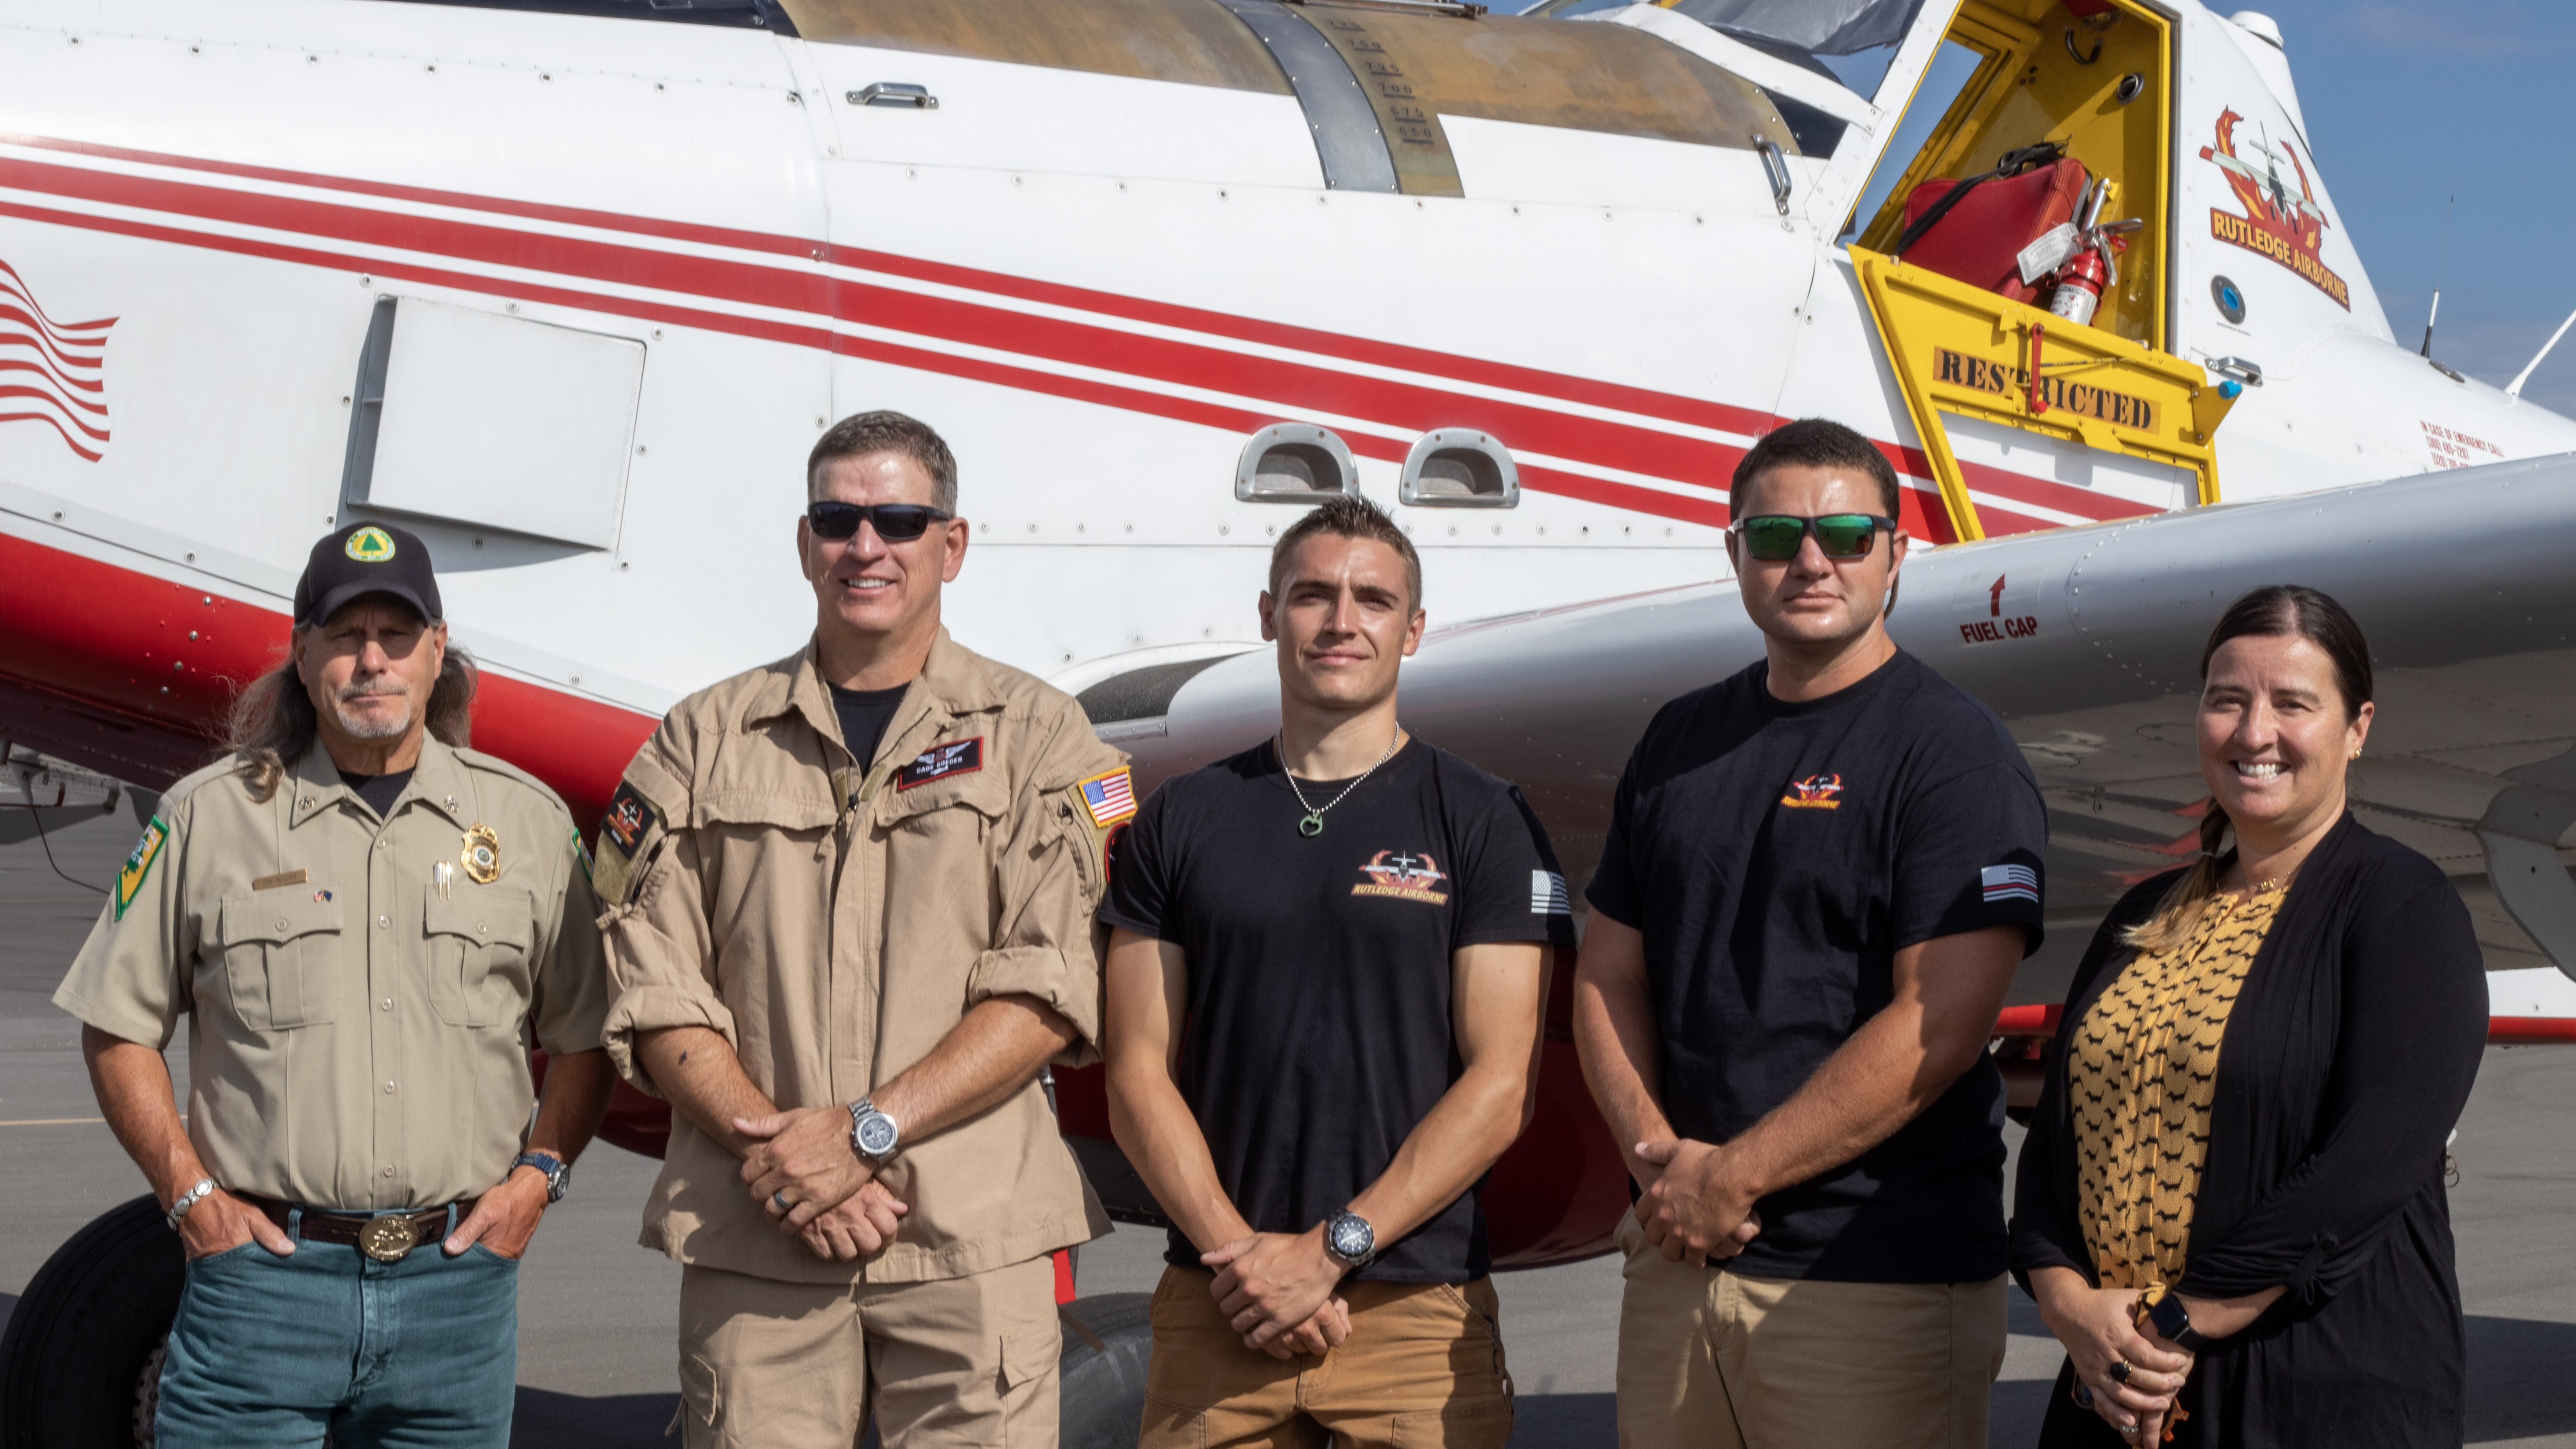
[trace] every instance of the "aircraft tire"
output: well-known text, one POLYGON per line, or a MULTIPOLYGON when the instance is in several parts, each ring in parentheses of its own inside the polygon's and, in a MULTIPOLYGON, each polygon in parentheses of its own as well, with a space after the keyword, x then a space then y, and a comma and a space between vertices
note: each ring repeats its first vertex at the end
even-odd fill
POLYGON ((1150 1296, 1142 1293, 1096 1294, 1063 1306, 1063 1347, 1060 1359, 1060 1449, 1134 1449, 1140 1434, 1147 1369, 1153 1338, 1148 1312, 1150 1296))
POLYGON ((144 1381, 147 1366, 156 1367, 184 1286, 184 1255, 179 1239, 166 1227, 159 1202, 147 1195, 122 1204, 89 1223, 52 1255, 28 1285, 0 1338, 0 1449, 123 1449, 138 1443, 139 1426, 148 1423, 148 1397, 158 1384, 144 1381))

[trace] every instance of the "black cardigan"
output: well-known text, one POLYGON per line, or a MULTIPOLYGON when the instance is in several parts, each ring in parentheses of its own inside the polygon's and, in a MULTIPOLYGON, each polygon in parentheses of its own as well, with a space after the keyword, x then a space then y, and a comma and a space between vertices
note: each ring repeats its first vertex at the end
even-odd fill
MULTIPOLYGON (((2285 1284, 2287 1291, 2256 1323, 2204 1351, 2183 1394, 2178 1446, 2460 1444, 2466 1355, 2444 1184, 2445 1142, 2464 1108, 2481 1059, 2489 1007, 2481 954, 2464 902, 2432 861, 2345 816, 2302 866, 2254 960, 2226 1027, 2181 1293, 2226 1299, 2285 1284)), ((2134 955, 2117 931, 2152 914, 2177 872, 2135 887, 2106 918, 2076 973, 2018 1168, 2010 1264, 2026 1290, 2032 1269, 2063 1265, 2094 1278, 2076 1204, 2076 1154, 2066 1088, 2068 1041, 2079 1020, 2134 955)), ((2122 1445, 2105 1422, 2070 1401, 2071 1365, 2062 1372, 2040 1436, 2042 1445, 2122 1445)))

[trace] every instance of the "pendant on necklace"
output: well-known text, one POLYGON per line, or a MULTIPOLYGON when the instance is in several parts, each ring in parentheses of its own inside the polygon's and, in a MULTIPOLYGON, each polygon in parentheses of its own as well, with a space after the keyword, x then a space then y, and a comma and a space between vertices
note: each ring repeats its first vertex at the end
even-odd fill
POLYGON ((1321 813, 1311 811, 1298 822, 1298 832, 1305 837, 1312 838, 1320 835, 1324 827, 1324 820, 1321 813))

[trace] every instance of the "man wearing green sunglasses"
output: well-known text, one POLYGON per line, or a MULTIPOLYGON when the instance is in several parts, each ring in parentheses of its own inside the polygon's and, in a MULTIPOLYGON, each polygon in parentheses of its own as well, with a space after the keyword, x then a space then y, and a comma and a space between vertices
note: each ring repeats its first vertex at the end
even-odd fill
POLYGON ((1813 418, 1784 425, 1757 442, 1734 474, 1727 544, 1746 612, 1766 637, 1763 661, 1665 706, 1631 754, 1593 881, 1575 992, 1576 1032, 1588 1079, 1642 1190, 1620 1239, 1628 1258, 1617 1377, 1623 1446, 1939 1446, 1985 1442, 1988 1392, 2006 1345, 2000 1076, 1983 1049, 2018 961, 2039 943, 2045 815, 2031 771, 1992 711, 1896 647, 1885 626, 1907 550, 1894 469, 1864 436, 1813 418))

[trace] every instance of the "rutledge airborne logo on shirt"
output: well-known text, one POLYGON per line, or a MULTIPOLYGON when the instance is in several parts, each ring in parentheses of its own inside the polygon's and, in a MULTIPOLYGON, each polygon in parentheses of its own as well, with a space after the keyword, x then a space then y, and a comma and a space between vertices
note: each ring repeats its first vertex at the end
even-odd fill
POLYGON ((1360 870, 1370 879, 1351 888, 1354 896, 1386 897, 1418 901, 1434 905, 1445 905, 1448 895, 1432 888, 1447 879, 1428 854, 1401 854, 1388 850, 1379 850, 1360 870))
POLYGON ((1781 797, 1780 804, 1792 808, 1834 810, 1841 804, 1835 797, 1844 789, 1839 773, 1826 774, 1820 773, 1791 783, 1788 791, 1781 797))

